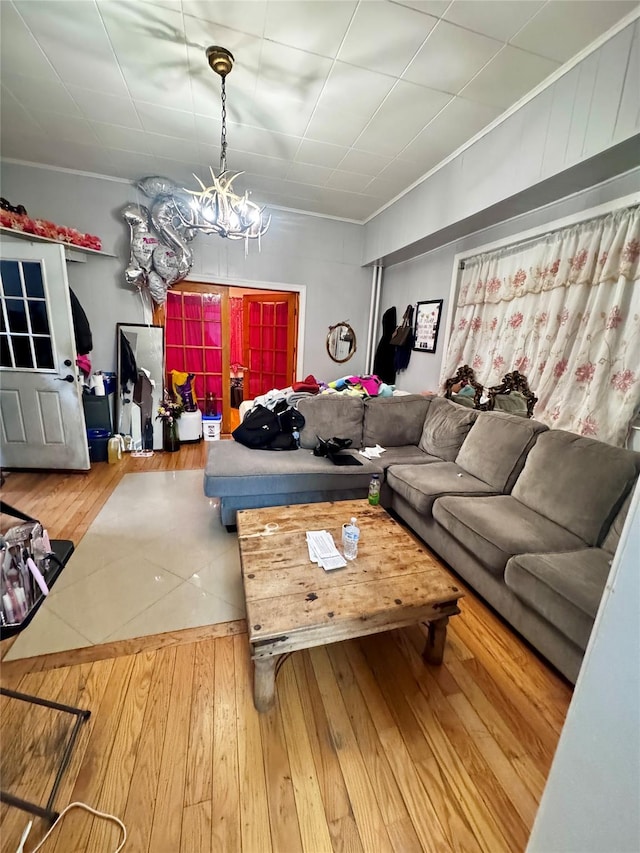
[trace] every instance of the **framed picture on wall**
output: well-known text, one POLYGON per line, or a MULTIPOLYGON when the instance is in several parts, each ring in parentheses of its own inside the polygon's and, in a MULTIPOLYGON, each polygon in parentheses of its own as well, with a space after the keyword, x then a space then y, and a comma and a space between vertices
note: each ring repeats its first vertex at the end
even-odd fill
POLYGON ((443 303, 443 299, 439 300, 423 301, 417 303, 415 323, 415 333, 414 350, 431 353, 435 353, 442 309, 443 303))

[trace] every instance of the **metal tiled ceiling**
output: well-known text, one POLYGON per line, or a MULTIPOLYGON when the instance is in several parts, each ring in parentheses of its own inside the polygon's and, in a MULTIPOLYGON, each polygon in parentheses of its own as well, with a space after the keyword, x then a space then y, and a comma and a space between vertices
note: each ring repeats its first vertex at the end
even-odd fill
POLYGON ((208 68, 204 48, 215 43, 233 51, 237 63, 228 79, 228 168, 247 172, 243 180, 257 202, 363 221, 441 161, 639 4, 620 0, 402 0, 133 0, 1 0, 1 156, 133 180, 159 173, 193 188, 193 172, 205 178, 210 164, 218 168, 220 125, 220 79, 208 68))

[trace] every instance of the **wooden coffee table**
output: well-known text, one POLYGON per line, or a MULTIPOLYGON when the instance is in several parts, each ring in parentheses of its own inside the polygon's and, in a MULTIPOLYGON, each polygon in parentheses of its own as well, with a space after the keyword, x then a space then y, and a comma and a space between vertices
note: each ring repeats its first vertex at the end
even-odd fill
POLYGON ((457 603, 463 593, 435 556, 380 507, 371 507, 366 500, 306 504, 238 511, 237 522, 251 656, 254 663, 254 704, 259 712, 272 708, 275 696, 275 678, 285 656, 295 651, 419 623, 428 623, 428 635, 423 657, 430 663, 441 663, 449 617, 459 613, 457 603), (357 558, 344 568, 327 572, 309 560, 305 534, 307 530, 329 530, 340 551, 342 524, 356 516, 361 533, 357 558))

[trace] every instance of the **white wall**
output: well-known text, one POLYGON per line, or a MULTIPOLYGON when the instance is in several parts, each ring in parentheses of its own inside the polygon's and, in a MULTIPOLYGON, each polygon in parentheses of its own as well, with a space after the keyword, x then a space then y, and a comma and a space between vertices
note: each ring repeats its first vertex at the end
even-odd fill
POLYGON ((364 262, 371 263, 410 246, 409 258, 432 247, 423 245, 426 237, 475 216, 474 230, 518 213, 517 196, 538 185, 538 200, 526 209, 561 198, 569 193, 625 171, 639 163, 638 144, 625 145, 640 129, 640 21, 630 24, 481 138, 368 223, 366 227, 364 262), (616 145, 615 157, 599 156, 616 145), (577 169, 577 164, 588 164, 588 168, 577 169), (505 208, 496 216, 495 206, 505 208))
MULTIPOLYGON (((253 242, 245 259, 243 243, 199 235, 192 244, 195 258, 191 278, 204 274, 226 283, 256 281, 306 285, 306 318, 303 372, 325 380, 364 370, 371 278, 371 271, 360 266, 364 228, 350 223, 274 210, 270 229, 262 241, 262 252, 253 242), (328 326, 348 319, 356 333, 359 349, 347 365, 337 365, 328 358, 325 345, 328 326)), ((139 295, 125 283, 123 274, 129 257, 128 228, 119 213, 123 206, 132 200, 145 204, 148 200, 127 183, 42 168, 3 162, 1 166, 2 195, 15 205, 23 203, 31 216, 74 227, 101 237, 105 251, 116 254, 117 258, 89 257, 86 264, 68 263, 69 281, 89 317, 94 338, 93 369, 115 370, 115 323, 120 322, 143 322, 142 306, 139 295)))
POLYGON ((601 604, 527 849, 528 853, 636 853, 640 848, 640 618, 640 489, 636 488, 635 496, 601 604))
MULTIPOLYGON (((640 190, 640 167, 629 173, 540 209, 475 233, 414 259, 384 269, 380 317, 389 306, 396 305, 399 319, 407 304, 430 299, 444 299, 441 323, 436 353, 413 352, 408 370, 399 374, 395 383, 401 388, 416 392, 437 389, 444 352, 446 333, 445 327, 455 254, 510 236, 632 193, 640 190)), ((378 327, 378 339, 382 330, 378 327)))

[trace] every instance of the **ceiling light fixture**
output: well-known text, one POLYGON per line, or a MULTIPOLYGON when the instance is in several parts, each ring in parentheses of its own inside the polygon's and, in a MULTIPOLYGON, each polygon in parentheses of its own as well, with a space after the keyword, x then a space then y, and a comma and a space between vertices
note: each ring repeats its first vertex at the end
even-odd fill
POLYGON ((246 239, 245 250, 249 238, 260 238, 268 229, 271 218, 262 216, 265 209, 250 201, 248 190, 241 197, 233 189, 233 182, 244 172, 235 172, 227 170, 226 157, 227 148, 226 131, 226 101, 225 78, 233 69, 234 56, 224 47, 212 46, 206 49, 207 60, 212 70, 221 77, 222 128, 221 133, 220 174, 216 176, 212 167, 210 169, 212 184, 208 187, 194 174, 195 178, 202 190, 184 190, 194 197, 187 209, 179 212, 182 223, 189 228, 209 234, 216 234, 233 240, 246 239))

